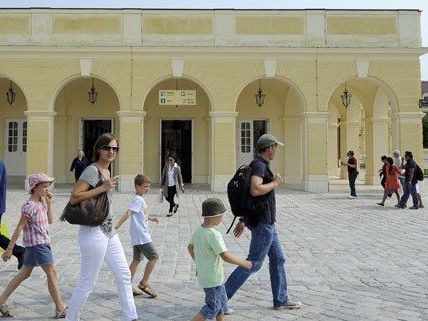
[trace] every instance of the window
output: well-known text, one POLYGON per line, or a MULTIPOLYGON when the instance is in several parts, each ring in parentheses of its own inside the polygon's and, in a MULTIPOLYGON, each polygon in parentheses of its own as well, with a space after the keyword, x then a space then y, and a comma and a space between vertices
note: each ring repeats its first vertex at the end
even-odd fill
POLYGON ((27 152, 27 122, 25 122, 27 121, 23 122, 22 140, 22 150, 23 152, 27 152))
POLYGON ((9 122, 8 127, 8 152, 15 152, 17 151, 18 141, 18 123, 16 122, 9 122))
POLYGON ((242 122, 241 125, 241 152, 244 153, 249 153, 251 150, 251 145, 250 140, 251 142, 251 136, 250 123, 248 122, 242 122))

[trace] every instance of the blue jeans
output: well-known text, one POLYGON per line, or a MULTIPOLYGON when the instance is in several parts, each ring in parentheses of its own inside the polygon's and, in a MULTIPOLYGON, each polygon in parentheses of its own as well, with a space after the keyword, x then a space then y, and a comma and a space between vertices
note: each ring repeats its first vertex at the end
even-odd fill
POLYGON ((285 263, 285 255, 282 249, 278 234, 274 225, 269 225, 261 224, 255 228, 250 229, 252 234, 249 252, 247 259, 251 261, 253 265, 252 269, 248 270, 239 266, 235 269, 226 281, 225 286, 228 299, 230 299, 243 284, 247 280, 250 275, 261 269, 265 257, 269 256, 269 269, 271 286, 273 297, 273 306, 280 306, 288 303, 288 296, 285 263))
POLYGON ((350 195, 356 197, 355 182, 358 174, 354 173, 356 174, 348 174, 349 185, 350 187, 351 192, 350 195))
POLYGON ((411 193, 414 208, 415 207, 418 207, 418 200, 416 190, 416 182, 414 183, 409 184, 406 180, 403 185, 403 194, 400 200, 399 206, 400 205, 402 206, 406 206, 408 199, 411 193))

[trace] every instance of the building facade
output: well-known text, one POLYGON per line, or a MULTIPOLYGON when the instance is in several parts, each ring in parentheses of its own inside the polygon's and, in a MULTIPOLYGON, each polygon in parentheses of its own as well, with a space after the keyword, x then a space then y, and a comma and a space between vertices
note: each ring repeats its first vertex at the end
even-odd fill
POLYGON ((279 150, 271 168, 284 175, 287 186, 308 191, 328 191, 329 176, 346 175, 338 165, 339 159, 345 159, 347 150, 354 149, 365 164, 367 185, 376 183, 380 155, 391 154, 392 149, 412 150, 417 161, 423 160, 421 111, 417 108, 420 95, 420 56, 428 51, 421 47, 419 10, 162 10, 12 9, 1 9, 0 14, 0 93, 9 92, 8 100, 0 100, 0 156, 4 158, 10 175, 21 179, 35 171, 44 171, 55 177, 58 184, 74 182, 68 168, 78 149, 83 149, 90 157, 94 140, 102 132, 111 131, 119 138, 120 152, 112 170, 116 176, 120 173, 119 190, 132 191, 134 174, 144 173, 156 181, 168 151, 176 152, 182 168, 185 182, 209 184, 214 191, 223 191, 236 168, 252 159, 256 140, 262 133, 271 132, 286 144, 279 150), (341 96, 345 90, 352 96, 347 108, 342 102, 341 96), (95 104, 87 100, 92 86, 98 95, 95 104), (255 94, 265 95, 263 104, 259 108, 255 94), (17 94, 12 104, 10 90, 17 94))

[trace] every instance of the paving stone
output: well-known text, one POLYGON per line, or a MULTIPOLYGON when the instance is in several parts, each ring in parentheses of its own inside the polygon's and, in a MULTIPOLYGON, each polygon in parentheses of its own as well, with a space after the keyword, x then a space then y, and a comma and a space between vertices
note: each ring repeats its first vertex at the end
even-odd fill
MULTIPOLYGON (((348 200, 346 186, 335 186, 330 193, 318 194, 287 190, 277 191, 278 217, 277 228, 287 256, 287 277, 291 299, 303 302, 302 309, 295 311, 273 311, 269 279, 269 263, 265 261, 261 270, 250 278, 230 301, 230 306, 236 311, 225 319, 232 321, 255 320, 271 321, 284 320, 342 320, 346 321, 369 320, 428 320, 428 267, 427 244, 428 238, 427 209, 412 211, 395 209, 392 202, 381 209, 373 204, 381 198, 381 190, 376 187, 363 187, 358 200, 348 200)), ((160 295, 155 299, 136 297, 135 302, 141 319, 149 321, 188 320, 200 310, 204 300, 203 292, 197 285, 194 264, 187 254, 187 245, 193 230, 201 224, 201 202, 208 197, 220 197, 227 205, 227 194, 189 189, 180 199, 180 209, 173 217, 167 218, 167 204, 157 202, 156 190, 146 196, 149 212, 160 219, 159 224, 151 224, 153 242, 161 256, 149 282, 160 295)), ((50 229, 54 256, 57 266, 60 289, 65 302, 70 299, 80 273, 80 257, 78 241, 78 227, 55 220, 50 229)), ((45 276, 41 269, 35 269, 31 277, 20 286, 8 301, 16 320, 52 320, 54 307, 47 289, 45 276)), ((96 287, 90 296, 82 314, 82 321, 120 320, 120 308, 115 284, 107 267, 103 265, 96 287)), ((247 230, 238 240, 232 234, 224 235, 232 220, 232 216, 228 214, 218 228, 223 234, 228 249, 236 256, 246 257, 251 234, 247 230)), ((28 196, 24 191, 14 190, 8 192, 8 210, 4 217, 12 233, 19 219, 20 206, 28 196)), ((0 289, 4 288, 9 280, 16 274, 16 259, 6 263, 0 262, 0 289)), ((114 220, 118 219, 125 210, 132 195, 124 193, 115 193, 113 204, 114 220)), ((54 213, 58 218, 69 197, 69 189, 54 189, 54 213)), ((127 225, 118 230, 128 261, 132 260, 132 249, 127 225)), ((141 278, 146 260, 139 266, 134 284, 141 278)), ((226 277, 235 267, 225 263, 226 277)))

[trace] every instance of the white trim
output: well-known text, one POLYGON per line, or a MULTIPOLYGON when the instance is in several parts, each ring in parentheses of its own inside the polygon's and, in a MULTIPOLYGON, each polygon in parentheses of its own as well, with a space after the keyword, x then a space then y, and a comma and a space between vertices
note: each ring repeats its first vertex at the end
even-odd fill
POLYGON ((85 59, 80 59, 80 72, 81 76, 86 77, 87 77, 91 76, 92 64, 92 59, 88 59, 84 58, 85 59))
POLYGON ((264 62, 265 73, 266 77, 274 77, 276 76, 277 64, 277 60, 273 59, 265 59, 264 62))
POLYGON ((184 60, 180 59, 181 60, 172 59, 171 61, 171 65, 173 73, 173 77, 182 77, 183 74, 184 60))
POLYGON ((358 78, 366 78, 368 75, 369 68, 370 64, 370 62, 366 60, 358 60, 356 61, 358 78))

